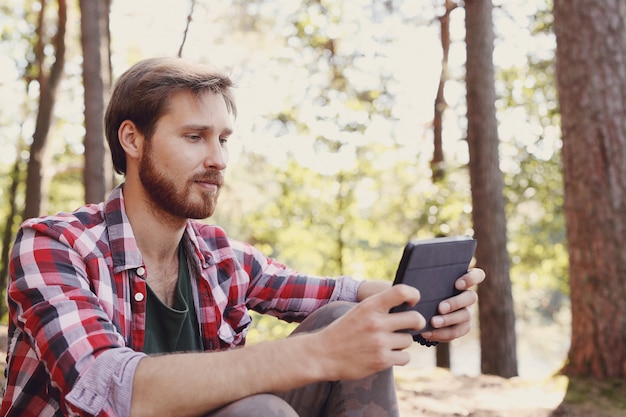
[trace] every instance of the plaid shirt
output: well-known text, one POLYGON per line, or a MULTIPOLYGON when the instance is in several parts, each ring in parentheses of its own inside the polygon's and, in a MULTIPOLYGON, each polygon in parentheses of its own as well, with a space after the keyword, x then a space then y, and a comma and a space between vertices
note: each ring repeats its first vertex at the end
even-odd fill
MULTIPOLYGON (((105 203, 85 206, 76 211, 26 221, 19 230, 13 250, 7 294, 10 318, 5 392, 0 410, 1 416, 129 416, 134 371, 143 354, 146 303, 146 270, 124 208, 122 187, 117 187, 105 203)), ((359 283, 345 276, 335 280, 302 275, 267 257, 250 245, 228 239, 222 228, 189 220, 183 239, 192 278, 193 295, 202 339, 206 350, 229 349, 243 344, 251 321, 248 309, 271 314, 288 321, 299 321, 321 306, 333 300, 355 301, 359 283)))

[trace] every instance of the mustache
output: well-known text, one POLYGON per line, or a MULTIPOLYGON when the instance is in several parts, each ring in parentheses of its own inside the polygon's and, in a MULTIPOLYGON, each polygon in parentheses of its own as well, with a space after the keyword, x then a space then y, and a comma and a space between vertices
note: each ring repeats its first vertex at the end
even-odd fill
POLYGON ((214 184, 221 187, 224 183, 224 176, 222 172, 215 170, 207 171, 201 174, 196 175, 192 177, 192 181, 197 182, 203 182, 207 183, 214 184))

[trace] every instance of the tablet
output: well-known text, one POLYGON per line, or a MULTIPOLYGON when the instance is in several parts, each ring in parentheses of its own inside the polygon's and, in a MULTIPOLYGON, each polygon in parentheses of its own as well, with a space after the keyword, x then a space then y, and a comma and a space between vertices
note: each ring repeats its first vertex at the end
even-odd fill
POLYGON ((454 286, 456 280, 467 272, 475 250, 477 242, 469 236, 454 236, 420 240, 411 240, 405 247, 396 274, 393 285, 403 283, 414 287, 420 290, 421 299, 413 308, 405 304, 393 308, 391 312, 406 311, 412 309, 422 314, 426 320, 427 325, 419 331, 407 331, 414 335, 433 329, 430 324, 432 317, 438 314, 438 306, 441 301, 461 293, 454 286))

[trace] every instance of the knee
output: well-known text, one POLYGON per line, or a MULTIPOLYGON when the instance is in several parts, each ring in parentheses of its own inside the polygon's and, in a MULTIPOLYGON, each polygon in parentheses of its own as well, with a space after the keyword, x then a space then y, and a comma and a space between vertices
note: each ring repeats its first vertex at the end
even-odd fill
POLYGON ((312 313, 300 324, 296 330, 297 332, 306 331, 308 332, 317 330, 323 328, 348 312, 357 303, 353 303, 344 301, 336 301, 327 304, 312 313))
POLYGON ((268 394, 259 394, 242 399, 230 404, 219 410, 214 414, 209 414, 209 417, 299 417, 294 409, 283 399, 274 395, 268 394))

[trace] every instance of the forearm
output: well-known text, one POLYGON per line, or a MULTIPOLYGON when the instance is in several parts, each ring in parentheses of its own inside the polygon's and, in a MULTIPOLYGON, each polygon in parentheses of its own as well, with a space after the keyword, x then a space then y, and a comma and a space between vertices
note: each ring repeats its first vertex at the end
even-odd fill
POLYGON ((175 354, 145 358, 138 365, 134 379, 131 409, 131 416, 200 416, 231 402, 254 394, 270 392, 280 392, 325 379, 321 371, 320 362, 324 360, 318 348, 319 344, 308 339, 317 336, 307 334, 235 350, 216 352, 175 354))
POLYGON ((353 302, 357 301, 357 291, 361 282, 349 277, 344 276, 333 279, 322 277, 303 275, 293 270, 285 268, 282 269, 271 260, 262 270, 252 278, 246 294, 246 304, 250 309, 262 314, 270 314, 286 321, 301 321, 311 313, 330 301, 346 301, 353 302))
POLYGON ((391 287, 391 282, 385 281, 363 281, 358 290, 357 297, 357 301, 362 301, 367 298, 371 296, 379 293, 391 287))
MULTIPOLYGON (((338 319, 317 331, 235 350, 210 353, 191 353, 145 358, 139 363, 135 375, 131 408, 131 416, 201 416, 219 407, 239 399, 259 393, 281 392, 315 382, 362 378, 389 367, 403 365, 409 362, 411 356, 403 350, 412 345, 412 339, 409 334, 397 332, 402 329, 420 329, 425 325, 423 317, 414 312, 388 313, 392 307, 403 303, 416 304, 420 294, 411 287, 400 285, 367 298, 338 319)), ((380 288, 377 284, 369 287, 373 290, 380 288)), ((370 292, 366 286, 364 295, 370 292)))

